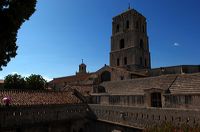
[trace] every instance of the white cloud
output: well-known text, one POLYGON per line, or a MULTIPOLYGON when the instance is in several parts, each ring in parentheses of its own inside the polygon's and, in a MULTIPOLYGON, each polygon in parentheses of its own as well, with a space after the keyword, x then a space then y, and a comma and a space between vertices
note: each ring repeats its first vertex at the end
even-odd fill
POLYGON ((42 77, 48 82, 54 79, 44 76, 42 77))
POLYGON ((175 48, 176 47, 180 46, 180 44, 176 42, 174 44, 175 48))
POLYGON ((15 75, 13 74, 18 74, 19 76, 19 73, 17 72, 13 72, 10 74, 15 75))

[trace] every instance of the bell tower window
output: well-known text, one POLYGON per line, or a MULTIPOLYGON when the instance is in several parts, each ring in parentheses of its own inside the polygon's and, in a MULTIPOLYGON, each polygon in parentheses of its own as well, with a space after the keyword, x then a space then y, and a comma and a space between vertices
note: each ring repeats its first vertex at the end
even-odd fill
POLYGON ((140 48, 144 49, 142 48, 144 48, 144 44, 143 39, 140 39, 140 48))
POLYGON ((117 62, 117 66, 121 65, 120 64, 120 59, 118 57, 117 62))
POLYGON ((116 29, 116 33, 119 32, 119 24, 117 24, 116 29))
POLYGON ((126 24, 126 29, 129 29, 129 21, 127 19, 126 24))
POLYGON ((143 33, 145 33, 145 26, 143 24, 142 29, 143 33))
POLYGON ((120 49, 123 49, 124 47, 124 39, 121 39, 120 42, 120 49))

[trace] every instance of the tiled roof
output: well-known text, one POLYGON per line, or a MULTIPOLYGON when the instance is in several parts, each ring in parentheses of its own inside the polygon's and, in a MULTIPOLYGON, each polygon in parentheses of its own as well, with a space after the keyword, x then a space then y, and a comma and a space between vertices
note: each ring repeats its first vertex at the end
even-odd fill
POLYGON ((172 95, 173 94, 179 94, 200 93, 200 73, 195 73, 197 74, 183 74, 175 75, 177 74, 171 75, 165 75, 154 77, 141 78, 137 79, 127 80, 119 81, 105 82, 100 85, 104 87, 105 87, 107 93, 115 95, 135 95, 140 94, 138 95, 144 94, 144 91, 150 89, 160 89, 166 91, 169 89, 172 95))
POLYGON ((112 18, 115 19, 120 16, 131 13, 137 14, 138 15, 144 17, 143 15, 136 10, 134 9, 130 9, 126 10, 120 14, 112 18))
POLYGON ((67 88, 67 86, 63 89, 60 90, 64 91, 68 91, 68 89, 71 89, 69 88, 74 89, 75 89, 83 95, 86 96, 90 95, 92 92, 93 86, 91 85, 74 85, 72 86, 68 86, 67 88))
POLYGON ((123 72, 132 74, 142 77, 147 77, 147 75, 137 72, 129 71, 127 69, 119 67, 115 67, 107 66, 107 65, 103 67, 96 72, 97 73, 101 73, 101 72, 106 70, 110 71, 110 72, 114 70, 123 72))
POLYGON ((81 75, 77 75, 62 77, 58 78, 54 78, 51 82, 50 80, 50 83, 58 83, 71 82, 69 83, 73 82, 78 81, 83 81, 92 74, 83 74, 81 75))
POLYGON ((200 94, 200 73, 196 73, 194 74, 183 74, 178 76, 176 80, 170 88, 171 93, 174 94, 200 94))
POLYGON ((72 92, 56 92, 38 91, 23 91, 11 90, 7 91, 1 90, 0 92, 0 96, 1 102, 0 100, 0 105, 4 105, 4 104, 2 100, 5 97, 11 97, 11 105, 36 105, 57 104, 73 104, 80 103, 80 100, 73 95, 72 96, 72 92))

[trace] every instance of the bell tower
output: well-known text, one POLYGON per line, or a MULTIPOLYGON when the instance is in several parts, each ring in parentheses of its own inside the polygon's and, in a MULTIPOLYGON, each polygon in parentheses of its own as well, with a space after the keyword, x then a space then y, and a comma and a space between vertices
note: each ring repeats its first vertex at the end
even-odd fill
POLYGON ((79 66, 79 72, 75 74, 79 75, 82 74, 87 74, 86 67, 87 67, 86 64, 83 63, 83 59, 82 58, 82 62, 79 66))
POLYGON ((149 69, 151 68, 149 46, 147 32, 147 27, 146 18, 141 14, 135 10, 129 8, 128 10, 124 12, 113 18, 112 25, 111 47, 110 58, 110 66, 113 67, 120 67, 125 68, 128 70, 133 71, 143 69, 149 69))

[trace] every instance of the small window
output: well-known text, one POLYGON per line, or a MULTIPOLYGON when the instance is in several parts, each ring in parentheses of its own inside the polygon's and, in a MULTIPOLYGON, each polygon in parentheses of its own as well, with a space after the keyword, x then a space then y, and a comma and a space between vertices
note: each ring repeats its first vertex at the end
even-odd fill
POLYGON ((120 49, 123 49, 124 47, 124 39, 121 39, 120 42, 120 49))
POLYGON ((144 44, 143 39, 140 39, 140 48, 144 49, 142 48, 144 48, 144 44))
POLYGON ((116 32, 119 32, 119 24, 117 24, 116 28, 116 32))
MULTIPOLYGON (((104 71, 103 73, 102 71, 101 78, 101 82, 111 81, 111 73, 108 71, 104 71)), ((103 89, 103 88, 102 87, 102 89, 103 89)))
POLYGON ((118 57, 117 62, 117 66, 121 65, 120 64, 120 59, 118 57))
POLYGON ((191 104, 192 100, 192 99, 191 95, 185 95, 185 104, 191 104))
POLYGON ((124 57, 124 65, 127 65, 127 57, 124 57))
POLYGON ((140 65, 143 65, 143 59, 144 58, 140 57, 140 65))
POLYGON ((143 33, 145 33, 145 26, 143 24, 142 29, 143 33))
POLYGON ((124 80, 124 76, 120 76, 120 79, 123 80, 124 80))
POLYGON ((129 21, 126 21, 126 29, 129 29, 129 21))

